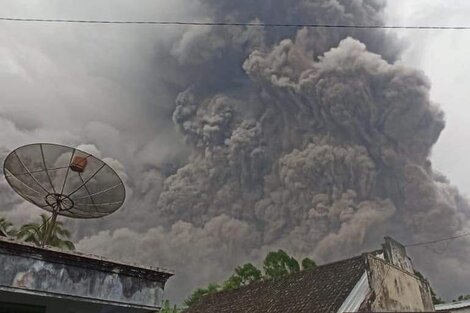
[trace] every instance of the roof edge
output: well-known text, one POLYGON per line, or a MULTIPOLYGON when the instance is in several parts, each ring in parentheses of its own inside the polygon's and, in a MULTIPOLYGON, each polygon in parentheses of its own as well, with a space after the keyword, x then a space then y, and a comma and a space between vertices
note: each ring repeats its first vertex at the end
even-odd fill
MULTIPOLYGON (((236 289, 228 290, 222 290, 215 293, 203 296, 197 303, 201 301, 211 301, 211 299, 225 295, 227 295, 238 292, 242 289, 249 286, 254 287, 257 285, 268 284, 284 278, 302 274, 303 273, 311 271, 316 271, 329 266, 337 265, 337 264, 350 262, 357 259, 362 259, 364 263, 364 271, 366 271, 367 253, 363 253, 363 254, 346 259, 343 259, 329 263, 323 264, 310 269, 303 270, 283 276, 277 279, 262 279, 258 281, 253 282, 248 285, 236 289)), ((362 278, 359 277, 356 283, 362 278)))
POLYGON ((50 262, 81 267, 93 268, 97 270, 119 273, 125 275, 135 277, 145 277, 146 279, 158 281, 165 283, 171 277, 175 272, 157 267, 139 265, 134 263, 129 263, 111 260, 104 257, 90 254, 86 254, 74 251, 66 252, 49 246, 43 247, 39 247, 35 245, 10 238, 0 237, 0 252, 7 254, 28 257, 50 262))
POLYGON ((436 305, 435 306, 436 311, 439 311, 453 309, 457 309, 461 308, 470 307, 470 300, 461 300, 463 301, 459 301, 448 303, 447 303, 436 305))

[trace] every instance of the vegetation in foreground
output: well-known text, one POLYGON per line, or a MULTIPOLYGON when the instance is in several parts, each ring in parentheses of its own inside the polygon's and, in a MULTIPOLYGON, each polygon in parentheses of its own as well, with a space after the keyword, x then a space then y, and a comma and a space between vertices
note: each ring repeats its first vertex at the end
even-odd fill
MULTIPOLYGON (((225 281, 221 284, 210 283, 206 288, 197 288, 184 302, 185 307, 189 307, 201 299, 203 296, 213 294, 221 291, 237 289, 257 281, 264 280, 276 279, 295 272, 316 267, 316 263, 311 258, 304 258, 300 263, 294 258, 290 256, 283 250, 279 250, 268 253, 264 260, 262 270, 258 269, 255 265, 249 263, 236 267, 233 274, 225 281)), ((76 250, 73 242, 69 240, 71 236, 70 232, 65 228, 62 222, 57 221, 53 228, 48 217, 42 213, 40 223, 31 223, 25 224, 16 229, 13 224, 3 217, 0 217, 0 236, 11 237, 40 246, 44 245, 49 230, 50 236, 49 245, 64 250, 76 250)), ((172 306, 167 299, 162 304, 162 308, 160 313, 176 313, 180 312, 185 308, 179 308, 175 305, 172 306)), ((435 305, 445 303, 435 292, 431 287, 432 300, 435 305)), ((451 300, 454 302, 470 300, 470 295, 461 295, 457 299, 451 300)), ((420 272, 416 271, 415 274, 423 280, 428 281, 420 272)))
POLYGON ((243 265, 236 267, 233 274, 221 284, 210 283, 206 288, 198 288, 185 300, 183 309, 176 306, 171 306, 168 301, 164 301, 160 313, 174 313, 181 312, 184 308, 189 307, 199 301, 202 297, 222 291, 233 290, 246 286, 256 281, 277 279, 286 275, 304 270, 315 268, 316 264, 311 258, 303 258, 301 262, 290 256, 283 250, 279 250, 268 253, 263 262, 262 270, 251 263, 247 263, 243 265))
POLYGON ((37 223, 30 223, 22 225, 19 229, 14 228, 13 224, 4 218, 0 218, 0 236, 15 238, 27 242, 32 243, 38 246, 42 246, 47 245, 58 248, 62 250, 67 250, 71 251, 76 249, 72 241, 70 241, 71 233, 64 226, 62 222, 58 221, 53 225, 52 225, 50 217, 48 217, 44 214, 40 214, 41 221, 37 223))

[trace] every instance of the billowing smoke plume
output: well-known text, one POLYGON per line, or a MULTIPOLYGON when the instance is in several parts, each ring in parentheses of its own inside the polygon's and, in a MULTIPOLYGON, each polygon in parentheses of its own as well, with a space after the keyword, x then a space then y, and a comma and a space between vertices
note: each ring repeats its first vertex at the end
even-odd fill
MULTIPOLYGON (((268 248, 282 247, 297 255, 309 255, 320 261, 329 261, 378 247, 384 235, 392 235, 406 243, 452 235, 466 228, 470 213, 468 204, 441 174, 435 173, 429 160, 430 153, 445 125, 443 114, 429 99, 430 84, 423 73, 399 64, 400 42, 382 30, 272 29, 237 27, 191 27, 161 55, 169 68, 168 85, 180 89, 172 119, 191 148, 189 162, 165 180, 153 213, 159 226, 143 234, 130 231, 105 232, 82 241, 83 245, 97 250, 108 249, 110 254, 120 249, 123 239, 133 246, 140 235, 145 238, 138 250, 151 246, 157 259, 176 268, 178 274, 173 282, 173 294, 182 294, 198 284, 223 278, 234 265, 243 260, 258 260, 268 248)), ((385 1, 376 0, 352 1, 240 1, 229 3, 208 0, 202 1, 209 13, 209 20, 218 22, 315 23, 369 25, 381 25, 385 1)), ((468 271, 468 251, 449 250, 451 263, 421 250, 416 261, 438 286, 442 277, 436 269, 445 267, 456 276, 468 271)))
MULTIPOLYGON (((189 151, 187 155, 179 148, 161 152, 173 138, 135 146, 127 142, 132 148, 118 152, 109 147, 123 146, 123 140, 109 141, 109 137, 118 138, 125 132, 94 123, 86 132, 90 141, 126 165, 134 164, 126 180, 129 196, 125 208, 114 216, 76 230, 77 235, 89 235, 78 243, 81 249, 114 257, 173 268, 177 274, 170 282, 167 295, 178 301, 195 287, 226 278, 235 265, 247 261, 259 261, 268 249, 283 248, 298 256, 311 256, 320 263, 354 255, 379 246, 384 235, 392 235, 404 243, 450 236, 469 228, 470 209, 467 202, 443 175, 435 172, 429 159, 431 151, 445 125, 443 114, 429 99, 430 84, 424 73, 399 65, 401 43, 395 37, 382 30, 265 28, 242 27, 188 27, 179 32, 173 32, 159 47, 157 55, 158 82, 166 87, 166 99, 174 96, 173 121, 189 151), (110 228, 93 235, 92 229, 110 228), (101 140, 96 133, 105 134, 101 140)), ((383 24, 384 0, 325 0, 231 1, 201 0, 197 11, 202 21, 376 25, 383 24)), ((469 250, 451 243, 443 256, 417 247, 414 263, 429 276, 437 289, 450 293, 464 286, 470 277, 469 250)), ((169 106, 164 106, 158 118, 165 124, 163 116, 169 106)))

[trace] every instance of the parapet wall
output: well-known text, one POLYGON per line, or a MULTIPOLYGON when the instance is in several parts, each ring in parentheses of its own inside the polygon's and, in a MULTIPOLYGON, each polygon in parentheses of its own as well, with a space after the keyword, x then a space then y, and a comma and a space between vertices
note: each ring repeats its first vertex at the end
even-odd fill
POLYGON ((89 302, 108 304, 138 308, 154 309, 159 307, 162 301, 164 285, 171 273, 164 272, 108 261, 76 254, 70 254, 36 247, 16 242, 8 242, 0 239, 0 267, 2 271, 0 278, 0 290, 61 298, 77 299, 89 302))
POLYGON ((372 290, 372 293, 368 307, 368 310, 375 312, 394 312, 398 311, 405 312, 434 312, 434 308, 430 291, 429 285, 414 275, 410 273, 373 256, 369 255, 367 258, 369 278, 369 284, 372 290))

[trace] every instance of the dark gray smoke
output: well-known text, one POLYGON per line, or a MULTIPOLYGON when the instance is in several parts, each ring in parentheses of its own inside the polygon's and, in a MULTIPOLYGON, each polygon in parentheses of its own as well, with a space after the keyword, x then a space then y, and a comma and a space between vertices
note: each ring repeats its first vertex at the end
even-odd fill
MULTIPOLYGON (((153 248, 145 257, 154 256, 164 264, 175 267, 177 275, 168 294, 181 296, 196 285, 222 279, 235 264, 248 260, 258 260, 267 249, 282 247, 297 255, 309 255, 320 261, 329 261, 378 247, 384 235, 392 235, 405 243, 452 235, 467 228, 470 211, 467 203, 442 175, 434 172, 429 157, 432 149, 445 125, 443 113, 429 98, 430 83, 424 74, 398 64, 401 42, 382 30, 270 29, 238 27, 189 27, 183 35, 159 54, 168 66, 167 85, 180 91, 172 119, 191 148, 189 162, 165 180, 153 213, 159 226, 143 234, 130 231, 108 232, 82 241, 84 246, 108 250, 112 255, 126 241, 138 251, 153 248), (144 243, 135 245, 137 236, 144 236, 144 243)), ((377 0, 271 1, 248 1, 226 2, 203 0, 210 22, 315 23, 369 25, 382 25, 385 2, 377 0)), ((465 249, 450 249, 446 259, 423 251, 416 255, 416 262, 432 279, 438 290, 450 292, 464 285, 462 277, 451 286, 444 275, 454 278, 469 272, 468 253, 465 249)))

